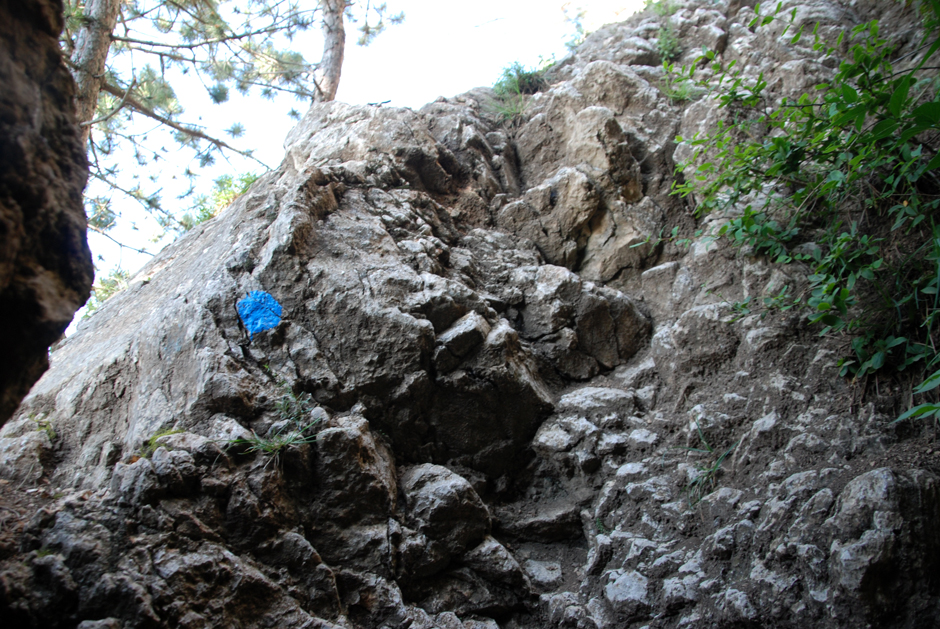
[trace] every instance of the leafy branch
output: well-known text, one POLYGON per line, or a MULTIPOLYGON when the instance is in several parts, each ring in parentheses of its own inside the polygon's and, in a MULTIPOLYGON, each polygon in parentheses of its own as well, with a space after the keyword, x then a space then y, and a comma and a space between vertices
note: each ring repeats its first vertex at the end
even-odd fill
MULTIPOLYGON (((856 27, 849 36, 849 53, 829 82, 816 86, 815 94, 775 103, 765 93, 767 83, 762 75, 749 76, 732 61, 725 66, 713 51, 707 51, 689 68, 667 70, 694 80, 696 66, 710 64, 714 76, 696 84, 713 95, 728 114, 708 136, 676 139, 693 147, 693 158, 678 167, 685 179, 674 185, 674 194, 697 199, 696 215, 719 212, 725 219, 719 233, 752 255, 762 255, 779 264, 800 263, 809 267, 806 291, 764 301, 775 307, 799 307, 823 335, 836 334, 849 336, 846 355, 840 360, 841 375, 861 379, 885 369, 937 369, 940 359, 936 346, 940 313, 940 191, 936 171, 940 162, 935 143, 940 127, 940 80, 925 71, 940 48, 940 0, 925 2, 923 39, 911 65, 897 70, 893 48, 880 36, 877 20, 856 27)), ((812 30, 813 49, 822 55, 839 55, 844 34, 830 46, 819 37, 818 26, 812 30)), ((900 417, 940 416, 940 407, 918 406, 900 417)), ((754 29, 780 19, 781 4, 771 15, 761 15, 758 4, 754 29)), ((924 394, 940 384, 940 371, 934 372, 913 393, 924 394)), ((802 26, 789 36, 791 45, 797 45, 805 35, 802 26)), ((782 33, 787 34, 797 13, 794 9, 782 33)))

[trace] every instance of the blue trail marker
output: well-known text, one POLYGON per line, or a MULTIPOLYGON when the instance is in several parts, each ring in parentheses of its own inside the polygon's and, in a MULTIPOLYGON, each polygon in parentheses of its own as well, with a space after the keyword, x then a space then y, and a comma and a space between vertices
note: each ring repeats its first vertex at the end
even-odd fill
POLYGON ((237 303, 237 311, 251 339, 255 333, 274 328, 280 323, 283 309, 273 296, 263 291, 251 291, 237 303))

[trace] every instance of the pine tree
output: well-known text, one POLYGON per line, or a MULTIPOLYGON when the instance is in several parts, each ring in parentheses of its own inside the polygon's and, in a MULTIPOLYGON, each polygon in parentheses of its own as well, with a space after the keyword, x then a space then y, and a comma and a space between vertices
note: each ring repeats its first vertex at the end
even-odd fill
MULTIPOLYGON (((189 152, 195 167, 182 167, 192 183, 200 167, 212 164, 219 155, 236 154, 252 158, 252 151, 236 146, 236 139, 245 132, 240 123, 227 130, 228 140, 211 135, 204 127, 186 121, 184 101, 172 84, 182 75, 198 76, 214 104, 227 102, 231 89, 268 98, 287 93, 307 103, 333 100, 339 83, 345 43, 344 19, 358 22, 361 45, 366 45, 389 24, 399 23, 404 16, 389 14, 385 4, 355 3, 345 0, 201 0, 64 0, 66 25, 61 44, 77 85, 76 110, 88 148, 93 178, 108 185, 111 192, 137 201, 165 230, 182 231, 193 225, 185 210, 166 210, 159 190, 146 190, 139 177, 129 179, 121 168, 131 155, 140 166, 171 160, 186 164, 187 158, 172 157, 166 147, 150 145, 146 136, 135 132, 134 123, 145 119, 171 132, 179 148, 189 152), (319 23, 325 36, 322 60, 312 64, 291 45, 319 23)), ((85 199, 90 228, 104 235, 121 220, 110 195, 85 199)))

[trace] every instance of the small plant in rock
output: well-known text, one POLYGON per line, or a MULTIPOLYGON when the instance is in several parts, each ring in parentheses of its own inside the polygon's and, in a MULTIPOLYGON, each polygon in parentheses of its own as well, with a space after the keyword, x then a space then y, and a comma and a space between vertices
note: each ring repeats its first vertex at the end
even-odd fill
POLYGON ((163 437, 184 432, 182 429, 174 428, 158 431, 145 441, 138 452, 138 456, 142 458, 150 458, 156 451, 160 447, 159 440, 163 437))
POLYGON ((245 447, 244 453, 260 453, 270 456, 275 460, 284 449, 314 442, 319 428, 320 418, 308 420, 315 406, 311 395, 307 392, 295 393, 288 382, 276 376, 268 365, 263 365, 264 371, 276 379, 280 395, 275 404, 275 409, 278 419, 267 436, 263 437, 253 433, 251 437, 228 441, 229 445, 245 447))
POLYGON ((505 68, 493 88, 497 96, 524 95, 534 94, 545 88, 547 84, 541 70, 527 69, 520 63, 514 62, 505 68))
POLYGON ((679 8, 679 4, 668 0, 646 0, 644 9, 652 10, 658 17, 667 17, 673 15, 679 8))
POLYGON ((682 50, 676 30, 671 20, 667 17, 663 21, 658 31, 657 42, 657 50, 663 62, 669 62, 678 58, 682 52, 682 50))
POLYGON ((493 88, 497 100, 491 104, 495 112, 503 121, 512 122, 521 117, 524 112, 527 96, 538 92, 546 87, 547 83, 543 76, 544 69, 536 70, 531 70, 516 62, 505 68, 493 88))
POLYGON ((737 446, 739 442, 736 442, 726 450, 719 454, 707 441, 697 421, 696 427, 702 446, 701 448, 687 448, 687 451, 706 454, 712 457, 718 456, 708 463, 701 463, 696 466, 697 475, 685 486, 690 506, 693 507, 717 487, 717 479, 724 462, 737 446))
POLYGON ((660 91, 675 103, 694 101, 704 96, 705 90, 698 86, 689 78, 680 74, 673 64, 666 60, 663 64, 665 74, 660 83, 660 91))
POLYGON ((316 420, 306 425, 295 429, 288 427, 268 437, 262 437, 253 433, 251 437, 237 439, 229 441, 229 445, 238 446, 246 446, 244 452, 249 453, 255 453, 259 452, 276 458, 283 449, 290 447, 311 443, 316 440, 316 433, 315 428, 320 421, 316 420))
POLYGON ((295 425, 290 422, 283 422, 283 426, 273 429, 267 436, 263 437, 253 432, 250 437, 235 439, 228 442, 228 446, 243 447, 246 454, 260 453, 270 458, 270 461, 277 462, 282 451, 291 448, 315 442, 319 428, 319 419, 315 419, 305 425, 295 425))
POLYGON ((35 430, 45 433, 50 441, 51 442, 55 440, 57 436, 51 420, 46 419, 46 413, 41 413, 37 414, 31 413, 28 418, 35 424, 35 430))
POLYGON ((275 403, 275 408, 277 413, 281 420, 286 420, 295 426, 301 426, 315 406, 311 395, 306 392, 295 394, 292 388, 284 381, 279 381, 279 387, 281 391, 281 395, 275 403))

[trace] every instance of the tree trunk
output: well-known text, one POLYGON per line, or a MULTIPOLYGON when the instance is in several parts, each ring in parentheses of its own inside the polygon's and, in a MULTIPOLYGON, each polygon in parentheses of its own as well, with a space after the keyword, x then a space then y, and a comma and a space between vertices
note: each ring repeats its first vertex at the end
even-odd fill
MULTIPOLYGON (((75 100, 77 119, 81 124, 94 119, 100 88, 103 81, 107 58, 111 42, 111 35, 116 26, 122 0, 86 0, 83 24, 78 31, 71 60, 72 74, 77 85, 77 92, 75 100)), ((81 126, 83 146, 87 144, 91 126, 81 126)))
POLYGON ((333 100, 339 85, 344 57, 345 40, 344 19, 344 12, 347 4, 346 0, 321 0, 324 43, 323 53, 315 75, 315 81, 319 91, 314 96, 314 102, 324 102, 333 100))

